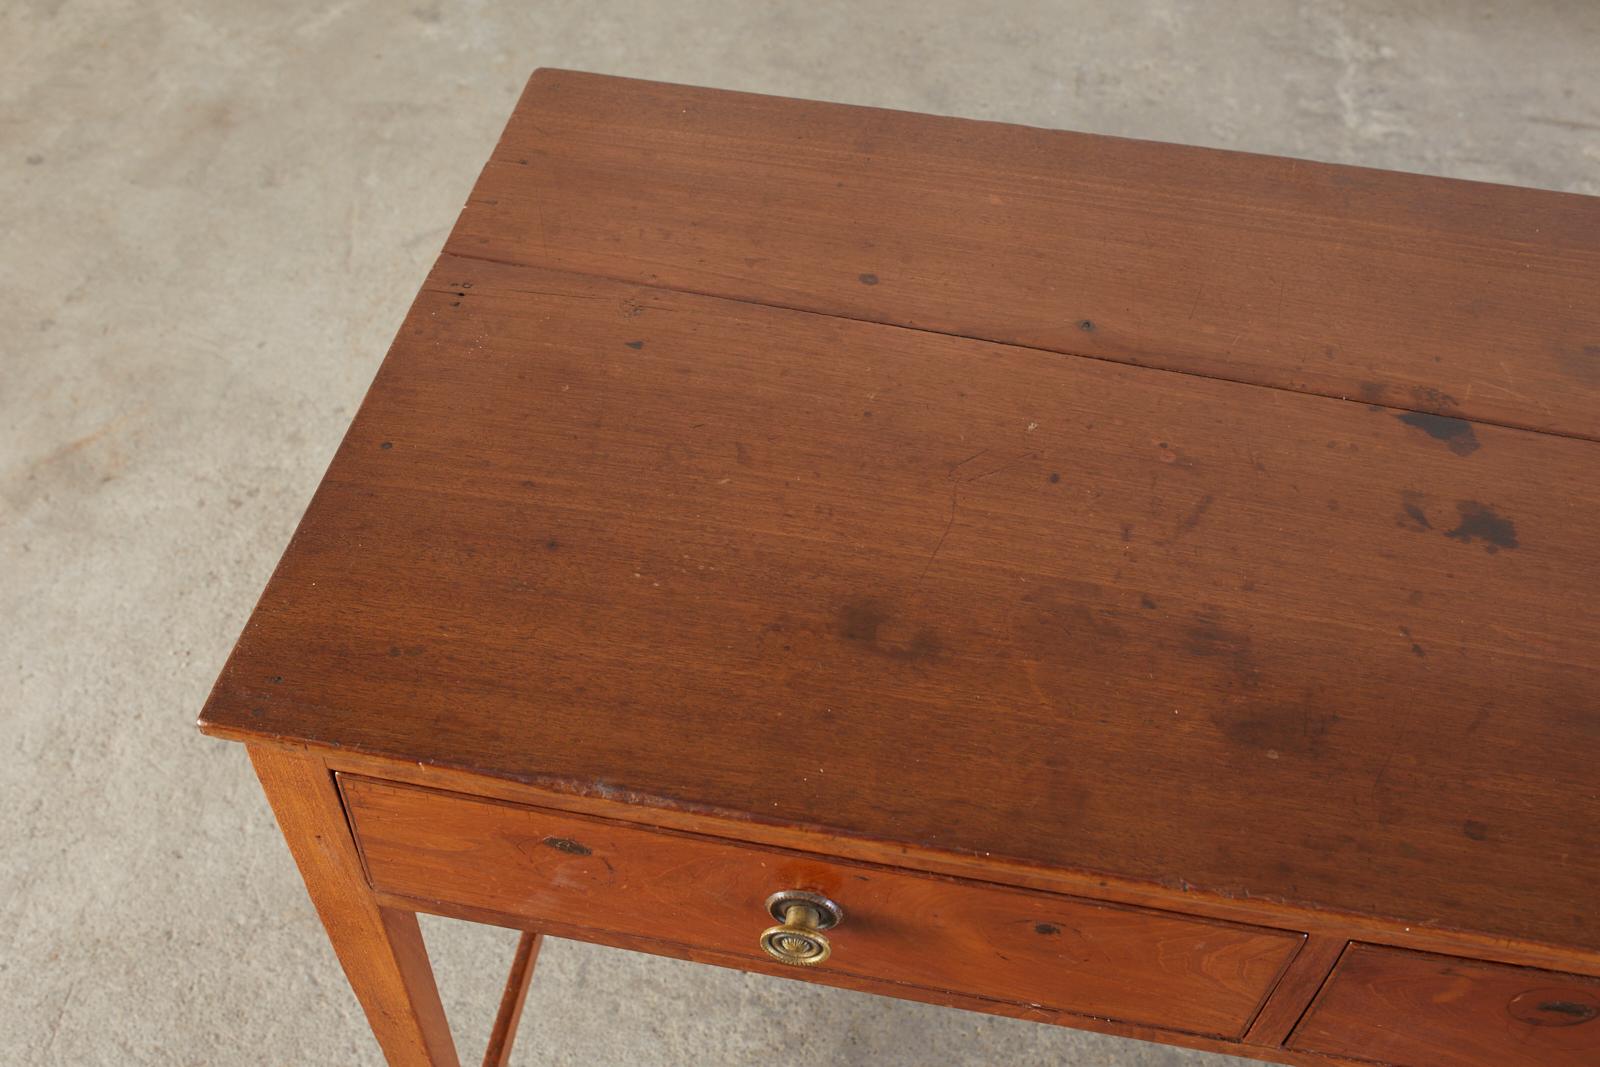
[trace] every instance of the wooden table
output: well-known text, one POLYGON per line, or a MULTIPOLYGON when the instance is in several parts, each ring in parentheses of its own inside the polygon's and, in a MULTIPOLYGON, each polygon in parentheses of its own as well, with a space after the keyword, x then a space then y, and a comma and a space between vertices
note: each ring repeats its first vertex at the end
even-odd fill
POLYGON ((503 1063, 541 932, 803 980, 1289 1063, 1594 1067, 1600 1050, 1600 201, 1565 194, 544 70, 534 76, 204 709, 203 730, 245 743, 341 961, 391 1064, 457 1064, 413 913, 424 911, 527 930, 486 1063, 503 1063))

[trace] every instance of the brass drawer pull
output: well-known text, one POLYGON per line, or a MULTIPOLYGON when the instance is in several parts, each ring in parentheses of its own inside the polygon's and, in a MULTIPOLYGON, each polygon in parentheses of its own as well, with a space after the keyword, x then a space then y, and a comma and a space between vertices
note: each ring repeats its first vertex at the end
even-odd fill
POLYGON ((844 914, 838 904, 819 894, 795 890, 775 893, 766 900, 767 910, 780 924, 764 930, 760 938, 761 947, 773 958, 785 964, 797 966, 814 966, 827 960, 831 954, 831 943, 821 932, 839 924, 844 914))

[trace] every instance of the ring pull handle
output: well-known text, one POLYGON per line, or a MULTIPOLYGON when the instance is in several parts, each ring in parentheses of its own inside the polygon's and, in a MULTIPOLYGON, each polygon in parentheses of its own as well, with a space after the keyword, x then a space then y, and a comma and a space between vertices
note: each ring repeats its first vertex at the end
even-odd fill
POLYGON ((773 893, 766 901, 767 911, 780 922, 762 932, 759 942, 768 955, 782 963, 794 966, 815 966, 827 960, 831 954, 831 941, 821 932, 835 926, 842 921, 843 911, 837 903, 817 893, 795 890, 773 893))

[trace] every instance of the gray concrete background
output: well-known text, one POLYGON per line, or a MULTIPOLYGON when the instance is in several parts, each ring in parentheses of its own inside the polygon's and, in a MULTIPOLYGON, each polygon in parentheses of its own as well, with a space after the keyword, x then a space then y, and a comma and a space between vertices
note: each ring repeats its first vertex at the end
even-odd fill
MULTIPOLYGON (((544 65, 1206 144, 1600 194, 1600 5, 1584 2, 1073 3, 603 2, 412 4, 12 0, 0 7, 0 1056, 6 1064, 373 1064, 379 1060, 239 749, 195 735, 194 715, 531 69, 544 65)), ((941 1064, 1218 1065, 1235 1061, 556 942, 545 951, 523 1028, 517 1064, 941 1064)), ((465 1059, 476 1063, 515 935, 435 920, 425 926, 465 1059)))

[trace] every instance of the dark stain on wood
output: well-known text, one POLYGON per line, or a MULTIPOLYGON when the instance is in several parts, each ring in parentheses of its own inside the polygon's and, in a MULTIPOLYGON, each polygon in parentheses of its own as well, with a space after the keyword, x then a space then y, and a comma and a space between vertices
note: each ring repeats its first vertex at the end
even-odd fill
POLYGON ((838 634, 844 639, 867 648, 876 653, 892 659, 910 662, 924 661, 938 656, 942 650, 936 632, 928 627, 920 627, 905 640, 895 640, 892 630, 891 614, 882 601, 875 598, 864 598, 846 603, 838 613, 838 634))
POLYGON ((1600 1016, 1600 1009, 1595 1006, 1569 1001, 1543 1001, 1538 1004, 1539 1012, 1554 1014, 1581 1021, 1587 1021, 1600 1016))
POLYGON ((839 610, 839 635, 849 641, 871 644, 877 641, 879 629, 888 620, 888 614, 881 601, 873 598, 850 601, 839 610))
POLYGON ((1042 936, 1050 936, 1059 935, 1061 929, 1056 925, 1045 922, 1041 922, 1035 925, 1035 932, 1042 936))
POLYGON ((1563 351, 1558 356, 1557 364, 1565 373, 1582 382, 1593 385, 1600 384, 1600 344, 1587 344, 1580 347, 1563 351))
POLYGON ((1456 397, 1436 387, 1419 385, 1411 387, 1409 391, 1415 406, 1421 408, 1458 410, 1459 403, 1456 397))
POLYGON ((1516 1021, 1536 1027, 1570 1027, 1582 1025, 1600 1017, 1600 998, 1586 990, 1557 986, 1529 989, 1512 997, 1506 1006, 1507 1014, 1516 1021))
POLYGON ((1309 707, 1292 705, 1249 709, 1236 713, 1218 713, 1213 719, 1228 741, 1239 747, 1312 759, 1319 758, 1326 753, 1329 736, 1340 716, 1309 707))
POLYGON ((1402 490, 1401 497, 1403 514, 1399 521, 1399 525, 1421 531, 1431 530, 1433 527, 1423 508, 1424 496, 1421 492, 1414 490, 1402 490))
POLYGON ((1200 523, 1213 504, 1215 499, 1213 494, 1206 494, 1181 521, 1173 536, 1173 540, 1196 528, 1200 523))
POLYGON ((567 854, 579 856, 587 856, 592 855, 592 850, 574 839, 553 836, 544 838, 541 843, 545 846, 567 854))
POLYGON ((894 658, 912 661, 920 661, 933 658, 939 655, 941 648, 936 634, 930 629, 924 628, 917 631, 908 645, 899 649, 886 650, 886 654, 894 658))
POLYGON ((631 349, 640 350, 644 347, 644 340, 636 340, 625 342, 626 346, 631 349))
POLYGON ((1493 555, 1502 548, 1514 549, 1519 547, 1514 522, 1499 515, 1490 507, 1476 501, 1460 501, 1457 505, 1460 521, 1454 529, 1447 531, 1445 536, 1466 543, 1481 541, 1488 552, 1493 555))
POLYGON ((879 279, 877 275, 872 273, 863 273, 857 276, 861 284, 872 286, 879 284, 879 279))
POLYGON ((1422 412, 1408 412, 1397 416, 1400 422, 1424 432, 1433 438, 1447 444, 1451 451, 1458 455, 1467 456, 1480 448, 1472 423, 1462 419, 1422 412))
POLYGON ((1487 825, 1481 821, 1469 819, 1463 822, 1463 832, 1465 836, 1475 841, 1482 841, 1486 839, 1488 830, 1487 825))
POLYGON ((1254 689, 1259 685, 1260 673, 1255 663, 1250 635, 1222 625, 1216 607, 1207 605, 1183 632, 1183 648, 1192 655, 1204 659, 1219 660, 1227 666, 1238 686, 1245 689, 1254 689))

